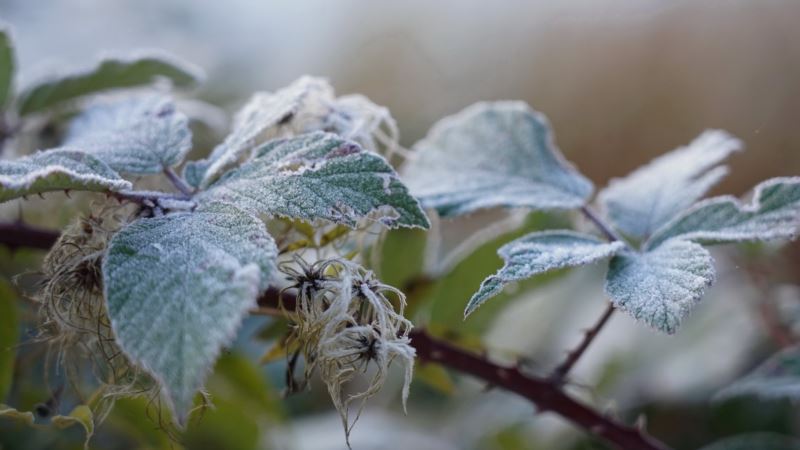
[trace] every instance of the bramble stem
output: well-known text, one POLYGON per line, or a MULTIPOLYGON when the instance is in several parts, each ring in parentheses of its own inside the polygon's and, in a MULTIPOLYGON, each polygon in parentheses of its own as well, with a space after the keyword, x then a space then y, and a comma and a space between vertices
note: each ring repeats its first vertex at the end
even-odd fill
POLYGON ((166 176, 175 187, 179 191, 184 195, 188 197, 191 197, 193 193, 192 187, 187 184, 173 169, 168 167, 164 169, 164 173, 166 176))
POLYGON ((592 328, 586 330, 583 338, 580 344, 574 349, 568 353, 567 357, 554 371, 550 378, 554 382, 558 384, 563 384, 564 379, 581 357, 608 321, 615 310, 614 304, 609 303, 602 315, 592 328))
MULTIPOLYGON (((566 394, 558 383, 523 373, 518 368, 502 366, 492 362, 488 358, 474 354, 454 346, 446 341, 433 337, 423 330, 413 330, 408 334, 420 360, 440 363, 447 367, 478 378, 493 386, 497 386, 520 395, 535 403, 540 412, 553 412, 591 433, 622 449, 664 450, 669 448, 636 427, 632 427, 605 416, 591 408, 576 401, 566 394)), ((279 311, 279 303, 280 290, 270 287, 258 300, 259 312, 272 312, 279 311)), ((296 307, 296 299, 294 295, 284 292, 280 298, 283 308, 290 311, 296 307)))
POLYGON ((35 227, 19 222, 14 223, 0 223, 0 243, 12 249, 24 247, 45 250, 49 250, 59 238, 60 232, 35 227))
POLYGON ((596 226, 605 237, 610 241, 615 241, 626 242, 598 215, 589 205, 585 205, 580 208, 581 213, 596 226))
POLYGON ((159 199, 190 200, 190 197, 183 194, 177 194, 152 191, 110 191, 106 194, 120 201, 126 201, 150 207, 154 206, 159 199))

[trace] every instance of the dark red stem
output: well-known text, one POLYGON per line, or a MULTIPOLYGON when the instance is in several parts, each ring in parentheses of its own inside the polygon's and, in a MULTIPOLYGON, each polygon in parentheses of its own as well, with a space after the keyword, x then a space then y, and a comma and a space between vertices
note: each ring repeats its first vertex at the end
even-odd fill
POLYGON ((61 234, 55 231, 37 228, 20 222, 16 223, 0 223, 0 244, 4 245, 12 249, 24 247, 45 250, 49 250, 61 234))
MULTIPOLYGON (((669 447, 647 435, 642 431, 605 416, 573 399, 564 392, 559 384, 550 380, 525 374, 515 367, 505 367, 492 362, 485 357, 471 353, 430 335, 425 330, 413 330, 410 334, 411 344, 416 350, 418 359, 439 363, 447 367, 478 378, 490 384, 518 394, 533 402, 541 412, 549 411, 558 414, 589 432, 607 441, 620 449, 643 450, 663 450, 669 447)), ((258 300, 259 306, 273 309, 278 308, 278 289, 270 288, 258 300)), ((291 311, 295 306, 295 296, 285 292, 281 301, 284 308, 291 311)))

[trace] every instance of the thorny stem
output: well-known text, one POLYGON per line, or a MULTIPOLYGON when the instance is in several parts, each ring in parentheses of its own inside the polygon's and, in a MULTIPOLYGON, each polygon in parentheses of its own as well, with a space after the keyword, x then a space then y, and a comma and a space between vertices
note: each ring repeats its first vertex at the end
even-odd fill
POLYGON ((175 187, 179 191, 185 196, 190 197, 193 195, 193 191, 192 187, 187 184, 178 174, 176 174, 172 168, 167 167, 163 170, 165 175, 175 187))
MULTIPOLYGON (((566 359, 558 365, 551 376, 551 379, 558 384, 562 384, 568 374, 603 328, 613 314, 615 306, 610 302, 594 326, 587 330, 580 344, 574 349, 568 353, 566 359)), ((586 218, 591 221, 608 240, 614 242, 614 241, 625 242, 589 205, 583 205, 580 210, 586 218)))
POLYGON ((615 308, 613 304, 609 303, 603 313, 594 326, 586 330, 583 338, 580 344, 574 349, 568 353, 567 357, 554 371, 550 378, 555 384, 562 384, 567 375, 588 348, 594 339, 605 325, 613 314, 615 308))
POLYGON ((49 250, 55 243, 60 236, 60 232, 35 227, 19 222, 13 223, 0 223, 0 243, 12 249, 23 247, 45 250, 49 250))
POLYGON ((445 341, 437 339, 422 331, 412 331, 409 335, 420 359, 439 363, 520 395, 535 403, 539 412, 553 412, 565 418, 576 425, 621 449, 663 450, 669 447, 637 428, 626 425, 603 415, 571 398, 556 384, 550 381, 525 374, 516 367, 506 367, 495 364, 484 357, 478 356, 458 348, 445 341))
MULTIPOLYGON (((516 367, 505 367, 492 362, 487 358, 470 353, 440 339, 433 337, 423 330, 413 330, 408 334, 420 360, 439 363, 447 367, 478 378, 493 386, 500 387, 523 396, 534 403, 540 412, 552 412, 558 414, 587 431, 622 449, 665 450, 667 446, 646 434, 643 430, 627 425, 605 416, 591 408, 576 401, 566 394, 558 383, 524 373, 516 367)), ((278 289, 270 288, 257 300, 261 311, 278 311, 279 301, 286 310, 293 310, 297 304, 295 296, 284 292, 281 298, 278 289)))

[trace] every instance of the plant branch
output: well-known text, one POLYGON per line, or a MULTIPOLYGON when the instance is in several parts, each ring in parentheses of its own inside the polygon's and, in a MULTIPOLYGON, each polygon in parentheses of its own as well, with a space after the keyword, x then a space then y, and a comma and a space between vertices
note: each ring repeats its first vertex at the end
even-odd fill
POLYGON ((182 194, 177 194, 154 191, 139 191, 128 190, 124 191, 108 191, 106 194, 120 201, 125 201, 152 208, 158 205, 159 200, 178 200, 189 201, 191 200, 189 196, 182 194))
POLYGON ((607 224, 605 222, 590 206, 585 205, 580 208, 581 213, 598 228, 599 231, 610 241, 615 241, 626 242, 607 224))
POLYGON ((180 192, 187 197, 191 197, 193 193, 192 187, 187 184, 182 177, 181 177, 171 168, 168 167, 163 170, 165 175, 175 187, 180 192))
POLYGON ((52 230, 42 229, 25 224, 21 222, 13 223, 0 223, 0 243, 12 249, 20 248, 24 247, 45 250, 49 250, 59 237, 60 233, 52 230))
MULTIPOLYGON (((450 368, 478 378, 492 385, 497 386, 520 395, 533 402, 541 412, 550 411, 561 416, 590 433, 595 435, 622 449, 663 450, 669 448, 637 428, 632 427, 605 416, 573 399, 564 392, 559 384, 550 380, 525 374, 516 367, 507 367, 496 364, 487 359, 456 347, 447 342, 431 336, 423 330, 413 330, 409 335, 412 345, 416 350, 418 358, 425 361, 436 362, 450 368)), ((281 304, 287 311, 296 307, 296 299, 293 294, 285 293, 279 299, 280 291, 275 288, 270 288, 258 299, 259 311, 279 312, 281 304)))
POLYGON ((586 330, 583 338, 580 344, 574 349, 568 353, 567 357, 554 371, 550 378, 555 383, 562 384, 567 375, 578 361, 613 314, 615 307, 610 301, 599 320, 591 328, 586 330))

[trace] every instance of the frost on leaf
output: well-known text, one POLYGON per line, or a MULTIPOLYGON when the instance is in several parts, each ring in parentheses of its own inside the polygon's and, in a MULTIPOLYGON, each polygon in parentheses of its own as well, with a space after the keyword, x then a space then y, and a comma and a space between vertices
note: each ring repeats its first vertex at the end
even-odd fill
POLYGON ((656 232, 645 245, 650 248, 656 247, 665 241, 674 237, 698 241, 705 244, 780 239, 795 239, 800 227, 800 177, 773 178, 761 183, 755 187, 752 201, 748 204, 743 204, 736 198, 729 196, 714 197, 700 202, 681 214, 656 232))
POLYGON ((148 51, 124 57, 109 57, 102 60, 93 67, 70 73, 49 75, 26 89, 20 94, 19 109, 21 115, 38 112, 87 95, 118 88, 124 88, 148 85, 160 79, 166 79, 178 86, 192 85, 200 80, 203 76, 201 71, 192 65, 165 53, 148 51))
POLYGON ((515 240, 501 247, 497 252, 506 263, 496 274, 484 279, 479 290, 474 294, 469 302, 465 312, 465 316, 470 314, 488 299, 498 294, 506 284, 528 278, 551 270, 588 264, 611 256, 624 248, 625 244, 621 242, 604 242, 590 235, 567 231, 547 231, 532 233, 515 240))
POLYGON ((661 156, 623 178, 612 180, 608 187, 602 190, 598 197, 605 211, 618 229, 628 236, 638 240, 645 239, 676 215, 692 205, 727 174, 727 167, 719 164, 732 153, 741 150, 742 142, 723 131, 717 130, 707 130, 688 145, 661 156))
POLYGON ((66 139, 66 145, 81 149, 98 157, 119 172, 137 174, 158 173, 181 162, 191 147, 191 134, 186 116, 177 110, 171 98, 163 95, 150 94, 133 96, 98 102, 90 106, 71 123, 66 139))
POLYGON ((193 213, 178 213, 156 218, 144 218, 132 223, 113 237, 102 265, 105 296, 113 330, 120 346, 127 356, 146 370, 160 383, 179 421, 184 424, 195 394, 200 388, 222 347, 230 342, 248 309, 254 306, 258 293, 266 287, 272 274, 277 250, 261 221, 231 205, 209 204, 193 213))
POLYGON ((9 30, 5 28, 0 28, 0 110, 6 106, 13 95, 13 84, 16 64, 13 44, 9 30))
POLYGON ((63 190, 108 191, 118 191, 132 188, 131 184, 123 179, 106 164, 92 155, 74 149, 62 148, 53 150, 40 152, 19 159, 0 161, 0 202, 32 194, 63 190))
POLYGON ((397 125, 387 109, 375 104, 362 95, 351 95, 337 98, 331 85, 323 78, 303 76, 287 87, 273 93, 261 92, 254 95, 236 115, 231 134, 217 147, 207 159, 187 164, 184 175, 193 186, 206 187, 247 155, 248 151, 272 139, 292 137, 315 131, 324 131, 338 134, 345 138, 359 143, 368 150, 385 152, 387 158, 399 150, 397 125))
POLYGON ((509 207, 528 207, 538 209, 567 209, 581 207, 593 191, 592 183, 576 171, 563 157, 554 144, 551 129, 545 117, 522 102, 477 103, 453 116, 445 118, 433 127, 426 138, 415 145, 415 158, 409 161, 404 171, 404 178, 413 194, 420 199, 424 207, 437 209, 444 217, 469 213, 478 209, 500 206, 509 207))
POLYGON ((428 221, 417 200, 410 195, 389 164, 381 156, 365 150, 357 144, 328 133, 316 132, 291 139, 272 141, 257 150, 251 160, 229 173, 198 196, 199 201, 222 201, 234 203, 252 212, 309 221, 323 219, 353 227, 359 219, 369 216, 390 227, 428 227, 428 221))
POLYGON ((645 253, 623 252, 612 258, 607 276, 605 289, 615 306, 650 326, 666 333, 673 334, 679 326, 682 320, 700 300, 708 286, 713 283, 715 274, 712 257, 706 249, 696 243, 680 240, 669 240, 654 250, 645 253))
POLYGON ((251 98, 235 116, 232 133, 214 149, 208 159, 188 163, 184 175, 192 185, 205 187, 225 171, 237 163, 248 151, 270 139, 293 136, 307 132, 322 129, 322 111, 326 111, 334 99, 333 89, 324 79, 306 76, 300 78, 289 86, 273 93, 261 92, 254 94, 251 98))
POLYGON ((800 347, 793 347, 783 350, 772 356, 746 376, 723 389, 716 396, 719 400, 748 395, 752 395, 767 399, 773 399, 786 398, 795 400, 800 398, 800 347))

